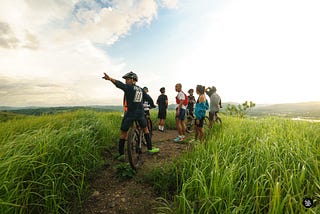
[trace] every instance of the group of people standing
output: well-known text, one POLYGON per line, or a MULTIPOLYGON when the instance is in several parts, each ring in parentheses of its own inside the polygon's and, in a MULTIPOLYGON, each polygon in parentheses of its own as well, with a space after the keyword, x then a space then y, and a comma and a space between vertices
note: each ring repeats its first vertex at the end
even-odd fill
POLYGON ((216 89, 214 86, 206 88, 205 86, 201 85, 196 85, 196 92, 198 96, 197 101, 193 95, 194 89, 189 89, 188 91, 189 95, 187 96, 182 90, 182 84, 178 82, 175 86, 175 89, 178 93, 176 97, 176 126, 178 130, 178 136, 173 140, 176 142, 180 142, 184 141, 185 137, 186 129, 184 120, 186 115, 190 115, 195 118, 195 138, 191 141, 198 141, 203 142, 204 138, 204 120, 206 115, 206 111, 209 110, 209 123, 210 121, 209 127, 211 127, 215 116, 216 116, 220 108, 222 108, 220 96, 216 93, 216 89), (210 99, 210 106, 206 97, 206 93, 210 99), (185 101, 188 100, 188 102, 185 101))
MULTIPOLYGON (((152 99, 148 94, 148 87, 141 88, 135 84, 139 80, 136 74, 132 72, 129 72, 122 77, 125 81, 125 83, 114 79, 105 73, 104 74, 103 79, 111 81, 116 87, 124 91, 124 105, 125 113, 121 123, 119 143, 119 155, 117 159, 124 159, 124 146, 128 131, 131 125, 134 121, 138 121, 144 131, 147 144, 148 152, 152 154, 159 152, 159 148, 152 147, 151 137, 150 137, 145 116, 146 111, 148 113, 150 109, 156 107, 152 99)), ((203 124, 206 113, 210 106, 209 114, 209 120, 211 124, 214 117, 221 107, 221 98, 216 92, 215 86, 207 88, 202 85, 196 85, 196 92, 198 95, 197 101, 193 95, 193 89, 188 90, 189 96, 186 95, 182 90, 182 84, 178 82, 175 86, 176 93, 178 93, 176 97, 176 126, 178 131, 178 135, 174 140, 174 142, 180 142, 184 141, 186 132, 185 119, 187 113, 195 116, 195 141, 199 141, 203 142, 204 138, 204 131, 203 124), (210 98, 210 105, 206 97, 205 92, 210 98)), ((158 130, 163 132, 165 128, 165 122, 167 115, 168 99, 163 86, 160 90, 160 94, 156 102, 158 106, 158 117, 159 121, 158 130)))

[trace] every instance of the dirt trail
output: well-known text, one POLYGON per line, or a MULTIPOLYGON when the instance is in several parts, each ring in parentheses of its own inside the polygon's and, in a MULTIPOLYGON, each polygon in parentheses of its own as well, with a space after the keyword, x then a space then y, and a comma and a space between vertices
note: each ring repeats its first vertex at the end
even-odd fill
POLYGON ((173 140, 177 135, 177 130, 168 130, 165 132, 154 131, 152 139, 154 146, 160 148, 160 153, 152 155, 144 154, 143 159, 143 164, 134 178, 125 180, 117 177, 115 166, 121 162, 112 159, 111 154, 107 155, 107 163, 105 168, 99 172, 91 183, 91 196, 86 202, 83 209, 82 208, 81 213, 91 214, 96 213, 102 214, 107 214, 152 213, 157 213, 153 208, 157 207, 156 200, 157 196, 150 185, 142 182, 142 176, 148 170, 150 166, 160 165, 166 162, 169 162, 178 156, 182 154, 183 151, 189 148, 188 144, 174 143, 173 140))

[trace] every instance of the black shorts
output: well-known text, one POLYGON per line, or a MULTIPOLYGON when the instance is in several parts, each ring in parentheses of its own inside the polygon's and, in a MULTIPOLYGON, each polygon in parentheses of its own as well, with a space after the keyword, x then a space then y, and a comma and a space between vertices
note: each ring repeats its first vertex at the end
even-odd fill
POLYGON ((204 124, 204 118, 200 119, 195 119, 195 126, 199 128, 202 128, 204 124))
POLYGON ((131 126, 132 124, 135 120, 138 121, 139 125, 143 128, 147 127, 147 122, 145 117, 136 118, 134 117, 126 117, 126 114, 122 120, 121 127, 121 131, 123 131, 127 132, 131 126))
POLYGON ((161 119, 166 119, 166 116, 167 114, 166 110, 162 111, 163 110, 159 110, 158 114, 158 118, 161 119))

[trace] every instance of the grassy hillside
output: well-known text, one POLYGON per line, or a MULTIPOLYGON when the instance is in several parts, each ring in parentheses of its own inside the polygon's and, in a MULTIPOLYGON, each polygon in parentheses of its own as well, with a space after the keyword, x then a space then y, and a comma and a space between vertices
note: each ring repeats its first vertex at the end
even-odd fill
POLYGON ((166 197, 175 189, 173 204, 164 199, 162 210, 166 213, 299 213, 320 213, 320 207, 317 202, 320 198, 320 139, 319 135, 320 129, 320 124, 297 121, 282 118, 242 119, 223 116, 223 126, 215 127, 210 131, 205 144, 196 145, 193 152, 186 155, 173 166, 169 166, 162 170, 155 170, 152 181, 156 183, 159 191, 166 197), (307 210, 303 205, 303 199, 309 197, 317 204, 307 210))
POLYGON ((14 119, 19 119, 24 118, 27 116, 20 114, 19 114, 8 112, 4 112, 0 111, 0 122, 3 122, 14 119))
POLYGON ((89 111, 79 111, 61 114, 36 117, 29 117, 19 120, 12 120, 1 123, 0 127, 0 213, 68 213, 72 203, 76 200, 80 203, 86 191, 87 180, 92 172, 104 164, 102 154, 103 151, 113 146, 119 132, 117 127, 121 119, 120 113, 112 113, 106 114, 89 111))
MULTIPOLYGON (((319 167, 320 155, 320 124, 297 121, 281 118, 271 117, 256 119, 249 118, 241 119, 222 115, 223 125, 214 127, 211 131, 207 130, 206 143, 194 145, 194 150, 172 165, 154 169, 148 177, 158 191, 165 197, 163 206, 158 209, 167 213, 304 213, 306 209, 301 202, 306 197, 312 198, 316 203, 314 207, 307 210, 311 213, 320 213, 320 208, 317 204, 320 198, 320 172, 319 167)), ((121 112, 101 112, 82 110, 51 115, 32 116, 0 123, 0 213, 70 213, 74 202, 80 204, 86 194, 88 181, 95 171, 104 165, 103 152, 117 146, 117 142, 121 117, 121 112)), ((169 111, 167 123, 168 128, 175 128, 174 111, 169 111)), ((152 118, 156 127, 156 111, 152 111, 152 118)))

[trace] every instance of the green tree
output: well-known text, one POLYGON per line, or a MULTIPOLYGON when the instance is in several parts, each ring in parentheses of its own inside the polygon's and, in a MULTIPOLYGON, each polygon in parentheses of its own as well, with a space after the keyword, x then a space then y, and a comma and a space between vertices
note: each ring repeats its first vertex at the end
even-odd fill
POLYGON ((251 101, 246 101, 242 104, 234 105, 228 104, 226 107, 226 113, 229 115, 237 116, 239 117, 243 117, 247 116, 248 112, 250 112, 252 109, 256 104, 251 101))

